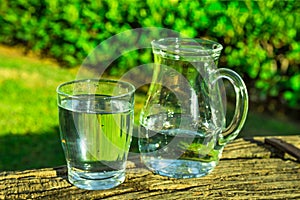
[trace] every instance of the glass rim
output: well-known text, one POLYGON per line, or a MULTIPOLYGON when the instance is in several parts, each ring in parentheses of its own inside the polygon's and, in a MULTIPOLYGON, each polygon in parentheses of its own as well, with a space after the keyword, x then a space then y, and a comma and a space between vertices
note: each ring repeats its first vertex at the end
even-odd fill
POLYGON ((188 38, 172 37, 168 37, 166 38, 162 38, 157 40, 153 40, 151 43, 152 47, 163 50, 170 51, 170 53, 178 54, 182 54, 189 53, 189 54, 193 53, 197 54, 198 53, 204 53, 208 54, 220 52, 223 48, 223 46, 219 43, 211 40, 198 38, 188 38), (208 48, 208 45, 211 45, 211 48, 208 48))
POLYGON ((72 84, 88 82, 107 83, 112 83, 126 86, 129 90, 128 92, 120 94, 121 95, 107 96, 103 96, 104 99, 114 99, 132 95, 135 91, 135 86, 132 84, 128 82, 124 81, 109 79, 82 79, 78 80, 74 80, 65 82, 57 86, 56 90, 57 94, 62 96, 74 98, 72 99, 80 99, 81 97, 71 93, 68 93, 61 91, 61 88, 67 85, 71 85, 72 84))

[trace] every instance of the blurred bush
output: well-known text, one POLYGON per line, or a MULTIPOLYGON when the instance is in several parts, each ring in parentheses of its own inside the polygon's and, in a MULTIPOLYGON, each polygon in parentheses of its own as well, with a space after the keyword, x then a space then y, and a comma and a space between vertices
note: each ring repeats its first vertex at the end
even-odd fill
MULTIPOLYGON (((42 56, 53 57, 66 66, 80 65, 86 56, 102 41, 125 30, 141 27, 163 27, 178 31, 190 37, 206 37, 218 41, 224 45, 223 55, 219 65, 232 68, 242 75, 248 87, 252 103, 266 103, 264 107, 271 111, 282 109, 283 105, 293 109, 299 108, 300 92, 300 74, 299 70, 300 54, 299 32, 300 28, 300 1, 183 1, 173 0, 159 1, 151 0, 134 2, 122 0, 107 0, 103 1, 83 0, 66 1, 62 0, 2 0, 0 6, 0 42, 9 45, 24 45, 27 49, 39 52, 42 56)), ((128 69, 130 65, 122 64, 112 68, 111 73, 121 73, 128 69)), ((142 63, 150 62, 151 56, 138 56, 134 54, 137 59, 143 59, 142 63)))

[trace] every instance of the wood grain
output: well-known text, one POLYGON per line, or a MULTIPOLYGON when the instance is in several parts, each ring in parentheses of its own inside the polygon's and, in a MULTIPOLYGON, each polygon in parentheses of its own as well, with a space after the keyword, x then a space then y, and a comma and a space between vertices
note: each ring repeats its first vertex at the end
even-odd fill
MULTIPOLYGON (((300 198, 300 164, 290 157, 279 158, 273 155, 272 150, 263 143, 264 138, 253 138, 249 139, 239 139, 226 146, 223 156, 219 164, 212 173, 202 178, 188 179, 175 179, 156 175, 146 169, 139 161, 136 156, 129 159, 125 182, 119 186, 113 189, 102 191, 90 191, 79 189, 72 185, 67 180, 67 172, 65 166, 51 168, 13 172, 0 172, 0 199, 120 199, 217 199, 277 199, 300 198)), ((295 146, 300 147, 300 136, 291 136, 289 137, 283 137, 285 141, 290 142, 295 146)))

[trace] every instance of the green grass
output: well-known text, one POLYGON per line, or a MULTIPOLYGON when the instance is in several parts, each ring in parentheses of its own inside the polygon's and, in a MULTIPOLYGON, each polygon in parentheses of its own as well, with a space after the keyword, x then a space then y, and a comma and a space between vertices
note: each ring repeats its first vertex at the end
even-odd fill
POLYGON ((39 60, 33 57, 27 57, 14 50, 1 47, 0 50, 0 170, 9 170, 33 168, 52 166, 64 164, 64 158, 59 140, 58 119, 56 101, 56 87, 62 82, 74 79, 76 75, 76 71, 61 68, 53 63, 43 60, 39 60))
POLYGON ((262 136, 274 136, 295 135, 299 135, 300 133, 300 126, 299 122, 293 121, 287 116, 283 117, 284 116, 275 116, 262 113, 259 113, 250 111, 249 113, 243 129, 242 130, 239 136, 240 137, 262 136))
POLYGON ((30 132, 45 132, 57 125, 56 89, 59 84, 65 81, 74 79, 76 73, 70 70, 63 69, 45 62, 38 62, 22 57, 18 57, 7 55, 0 55, 0 92, 1 96, 0 105, 0 119, 1 135, 6 134, 24 134, 30 132))
MULTIPOLYGON (((64 156, 60 142, 58 126, 58 118, 56 100, 56 88, 60 83, 74 79, 76 77, 77 69, 65 69, 60 67, 56 64, 48 61, 38 59, 34 57, 22 55, 19 50, 11 49, 0 46, 0 170, 20 170, 45 167, 52 167, 65 164, 64 156)), ((300 127, 298 124, 291 122, 287 119, 279 119, 272 116, 250 112, 248 118, 240 136, 245 137, 260 135, 276 135, 297 134, 300 127)), ((136 94, 135 121, 138 122, 138 116, 144 96, 136 94)), ((133 149, 137 149, 136 139, 132 144, 133 149)))

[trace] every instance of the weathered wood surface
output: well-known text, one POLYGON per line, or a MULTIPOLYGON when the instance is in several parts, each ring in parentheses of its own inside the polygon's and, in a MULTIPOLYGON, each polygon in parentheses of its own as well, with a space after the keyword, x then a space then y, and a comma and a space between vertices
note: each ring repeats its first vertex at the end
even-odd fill
MULTIPOLYGON (((232 143, 227 145, 224 151, 223 156, 219 164, 213 172, 205 177, 193 179, 174 179, 156 175, 147 170, 136 158, 132 158, 128 163, 128 168, 125 182, 114 189, 102 191, 90 191, 79 189, 67 182, 66 166, 16 172, 0 172, 0 199, 119 199, 210 199, 289 199, 291 198, 300 199, 300 163, 294 158, 279 152, 264 143, 264 138, 260 138, 238 139, 232 143)), ((300 136, 290 136, 286 137, 277 137, 300 148, 300 136)))

